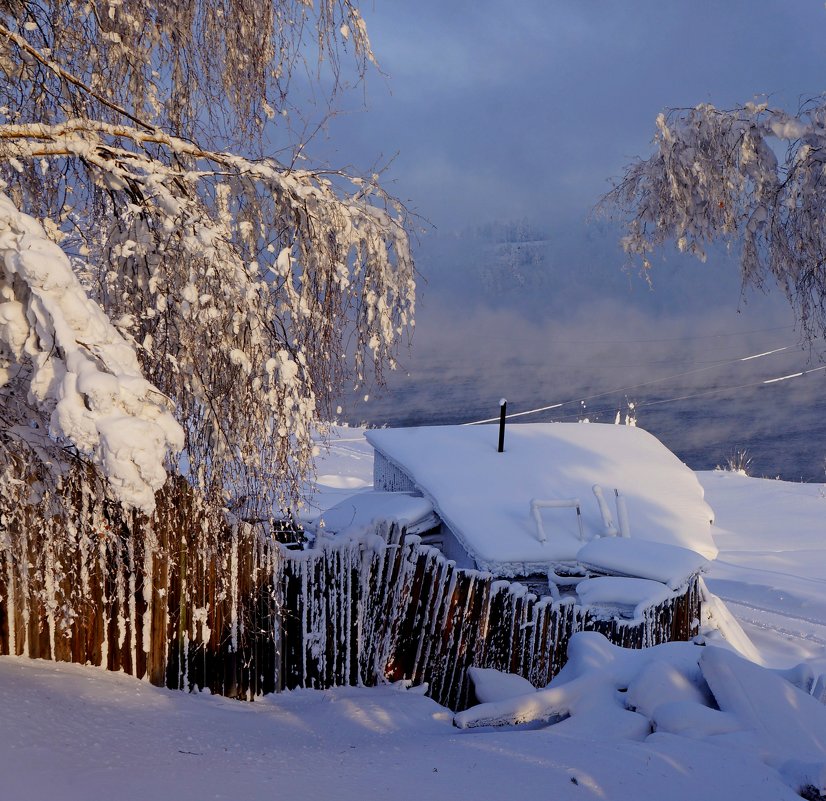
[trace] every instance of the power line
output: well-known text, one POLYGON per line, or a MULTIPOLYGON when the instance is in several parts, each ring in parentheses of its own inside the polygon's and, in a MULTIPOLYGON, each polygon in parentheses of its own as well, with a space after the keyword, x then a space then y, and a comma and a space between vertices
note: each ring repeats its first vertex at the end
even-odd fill
MULTIPOLYGON (((651 362, 636 362, 629 364, 613 363, 609 365, 595 363, 594 361, 588 360, 589 367, 599 367, 604 370, 610 368, 624 369, 673 364, 674 359, 651 362)), ((731 363, 732 360, 726 359, 712 359, 710 360, 695 360, 690 362, 686 362, 687 365, 705 365, 711 367, 722 366, 731 363)), ((792 346, 786 346, 780 348, 745 357, 734 359, 734 361, 747 361, 787 350, 792 346)))
POLYGON ((826 365, 775 378, 760 380, 735 386, 718 388, 688 395, 654 401, 637 403, 635 407, 646 407, 653 406, 680 400, 692 399, 697 397, 701 397, 719 393, 729 392, 745 388, 749 388, 776 383, 805 375, 826 369, 826 365))
POLYGON ((776 349, 753 355, 741 358, 740 361, 748 361, 783 351, 787 350, 789 346, 776 349))
MULTIPOLYGON (((634 385, 617 388, 576 399, 551 404, 524 411, 506 415, 506 420, 547 411, 574 403, 581 403, 603 397, 646 387, 667 381, 707 371, 718 367, 752 360, 779 353, 794 347, 792 344, 768 351, 723 361, 716 364, 674 374, 634 385)), ((498 422, 498 417, 465 423, 461 425, 473 425, 498 422)))
MULTIPOLYGON (((638 401, 634 403, 634 411, 643 408, 661 405, 684 400, 706 397, 717 394, 723 394, 746 388, 752 388, 776 383, 799 377, 822 370, 826 370, 826 365, 775 378, 756 381, 738 385, 716 388, 679 396, 651 401, 638 401)), ((612 407, 591 411, 591 414, 597 415, 616 412, 616 408, 612 407)), ((562 416, 566 418, 575 417, 579 413, 573 413, 562 416)))

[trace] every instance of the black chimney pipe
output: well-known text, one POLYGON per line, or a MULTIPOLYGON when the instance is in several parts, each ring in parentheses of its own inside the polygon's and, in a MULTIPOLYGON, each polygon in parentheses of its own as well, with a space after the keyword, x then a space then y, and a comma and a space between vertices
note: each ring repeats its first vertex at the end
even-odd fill
POLYGON ((507 402, 503 397, 500 401, 500 412, 499 431, 498 452, 501 454, 504 450, 505 427, 507 402))

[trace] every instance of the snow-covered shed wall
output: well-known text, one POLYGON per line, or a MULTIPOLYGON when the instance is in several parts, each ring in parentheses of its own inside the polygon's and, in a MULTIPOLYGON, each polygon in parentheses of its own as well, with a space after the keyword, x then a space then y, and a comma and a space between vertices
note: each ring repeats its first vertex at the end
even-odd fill
POLYGON ((420 495, 411 477, 401 468, 377 450, 374 454, 373 471, 373 483, 375 491, 394 492, 415 492, 420 495))

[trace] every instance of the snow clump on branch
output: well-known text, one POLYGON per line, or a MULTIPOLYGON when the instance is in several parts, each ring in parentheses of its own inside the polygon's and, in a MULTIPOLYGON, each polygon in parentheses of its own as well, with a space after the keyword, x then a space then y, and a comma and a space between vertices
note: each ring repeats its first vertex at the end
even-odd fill
POLYGON ((0 387, 27 371, 30 401, 49 419, 50 435, 77 448, 102 470, 115 497, 125 505, 151 514, 155 504, 154 494, 166 481, 164 462, 168 453, 183 448, 184 432, 172 416, 168 399, 143 377, 133 347, 119 334, 100 307, 90 299, 74 274, 68 258, 33 217, 20 212, 5 194, 0 193, 0 387))

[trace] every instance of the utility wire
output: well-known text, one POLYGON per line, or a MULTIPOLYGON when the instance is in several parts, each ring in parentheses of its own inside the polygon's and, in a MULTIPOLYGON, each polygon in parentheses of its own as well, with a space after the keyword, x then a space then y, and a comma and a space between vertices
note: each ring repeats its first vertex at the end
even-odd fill
MULTIPOLYGON (((590 400, 650 386, 667 381, 707 371, 719 367, 753 360, 785 351, 796 346, 789 345, 759 353, 720 362, 716 364, 674 374, 638 384, 614 389, 576 399, 556 403, 524 411, 506 415, 506 420, 551 410, 574 403, 583 403, 590 400)), ((476 425, 500 421, 498 417, 464 423, 462 425, 476 425)))
MULTIPOLYGON (((780 377, 756 381, 733 386, 720 387, 695 393, 651 401, 635 401, 633 408, 635 412, 639 409, 685 400, 692 399, 731 392, 742 389, 755 387, 777 383, 826 369, 825 365, 780 377)), ((612 407, 591 411, 591 414, 596 415, 613 413, 617 410, 612 407)), ((577 414, 563 415, 567 418, 578 416, 577 414)))

